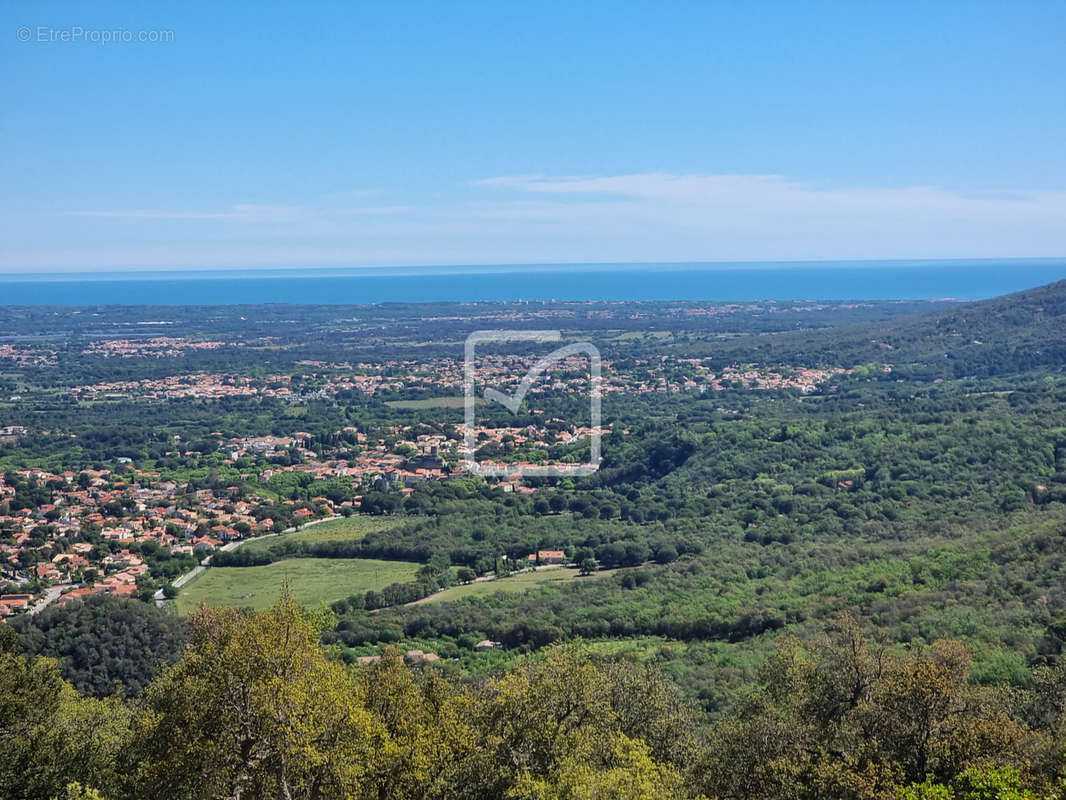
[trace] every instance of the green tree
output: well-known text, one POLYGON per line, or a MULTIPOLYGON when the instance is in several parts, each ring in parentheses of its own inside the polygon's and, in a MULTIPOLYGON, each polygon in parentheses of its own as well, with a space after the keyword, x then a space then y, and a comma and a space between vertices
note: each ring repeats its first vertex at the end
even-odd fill
POLYGON ((317 643, 318 631, 286 592, 272 610, 256 613, 204 610, 191 620, 193 647, 180 662, 160 676, 145 695, 145 709, 138 720, 133 783, 134 794, 141 798, 218 797, 354 797, 371 764, 372 742, 381 729, 366 710, 358 684, 341 664, 329 661, 317 643))
POLYGON ((8 800, 44 800, 60 794, 71 780, 81 780, 110 794, 120 780, 116 767, 120 754, 129 741, 131 715, 118 699, 99 700, 81 697, 60 675, 59 662, 41 657, 28 658, 16 653, 14 631, 0 625, 0 796, 8 800))
POLYGON ((646 745, 620 734, 614 734, 611 738, 612 750, 608 757, 596 764, 595 755, 576 751, 567 755, 552 775, 539 777, 527 772, 521 774, 506 796, 510 800, 614 800, 621 798, 628 800, 680 800, 689 796, 685 790, 683 778, 674 768, 653 761, 646 745))

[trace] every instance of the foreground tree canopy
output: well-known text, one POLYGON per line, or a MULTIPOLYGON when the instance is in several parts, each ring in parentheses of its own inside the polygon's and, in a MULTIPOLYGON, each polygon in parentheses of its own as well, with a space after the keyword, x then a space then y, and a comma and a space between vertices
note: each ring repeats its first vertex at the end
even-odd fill
POLYGON ((176 664, 164 670, 135 702, 84 697, 62 679, 56 660, 18 655, 12 633, 5 628, 0 663, 0 796, 7 798, 78 798, 194 800, 213 798, 498 798, 544 800, 571 798, 843 798, 891 800, 1060 797, 1066 727, 1066 669, 1040 671, 1034 689, 1008 692, 967 684, 969 656, 963 645, 945 641, 916 652, 897 652, 870 645, 849 619, 809 644, 784 639, 752 688, 729 715, 713 720, 681 700, 676 690, 651 670, 620 660, 594 660, 577 645, 553 648, 480 682, 454 675, 445 667, 407 667, 398 651, 388 651, 378 663, 352 669, 317 644, 325 616, 305 613, 286 595, 273 609, 257 613, 204 610, 193 619, 191 645, 176 664))

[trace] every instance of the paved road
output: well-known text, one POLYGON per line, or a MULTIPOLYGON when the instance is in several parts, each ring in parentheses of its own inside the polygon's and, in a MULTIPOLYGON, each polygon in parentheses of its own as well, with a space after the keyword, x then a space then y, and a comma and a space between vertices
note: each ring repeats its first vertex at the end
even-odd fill
POLYGON ((54 585, 47 589, 45 595, 32 606, 28 609, 27 613, 31 615, 37 614, 60 597, 61 592, 74 584, 68 583, 54 585))
MULTIPOLYGON (((206 570, 207 564, 200 564, 192 570, 176 579, 172 584, 176 587, 180 587, 201 573, 206 570)), ((205 559, 207 562, 209 559, 205 559)))

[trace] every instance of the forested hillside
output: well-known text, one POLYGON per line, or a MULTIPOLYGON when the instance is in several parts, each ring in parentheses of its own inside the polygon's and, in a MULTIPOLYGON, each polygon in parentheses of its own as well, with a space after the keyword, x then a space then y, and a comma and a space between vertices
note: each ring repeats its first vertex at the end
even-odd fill
POLYGON ((730 715, 711 721, 653 672, 620 659, 590 658, 579 645, 549 649, 540 659, 524 659, 503 673, 478 681, 463 680, 449 668, 406 666, 397 650, 387 650, 379 662, 350 670, 328 656, 315 641, 327 618, 305 615, 287 597, 268 613, 205 612, 192 619, 192 645, 179 662, 156 678, 138 703, 82 698, 60 679, 55 662, 16 655, 6 635, 0 650, 0 793, 11 800, 47 797, 179 800, 183 798, 272 797, 474 800, 724 798, 780 800, 815 798, 1026 800, 1057 797, 1063 763, 1065 670, 1042 669, 1028 689, 1005 694, 966 682, 970 655, 964 645, 949 640, 904 652, 865 642, 861 631, 846 617, 806 643, 784 638, 730 715))
MULTIPOLYGON (((756 343, 743 342, 763 359, 799 363, 825 363, 851 365, 874 361, 894 364, 897 373, 907 377, 924 378, 1010 375, 1038 368, 1059 368, 1066 364, 1066 280, 994 299, 962 304, 947 304, 946 308, 924 312, 887 323, 860 322, 826 331, 785 332, 762 338, 756 343)), ((733 358, 741 354, 730 344, 716 346, 714 354, 733 358)))
MULTIPOLYGON (((361 309, 345 324, 330 311, 271 309, 264 319, 294 326, 268 343, 243 339, 231 370, 209 385, 219 398, 184 392, 229 358, 223 346, 161 345, 56 343, 55 364, 19 365, 19 400, 0 405, 26 432, 1 447, 0 543, 23 587, 42 594, 48 571, 82 553, 96 567, 73 574, 86 588, 130 565, 141 570, 129 600, 93 597, 11 620, 0 679, 0 796, 18 798, 82 797, 131 798, 293 797, 690 798, 908 800, 1058 797, 1066 752, 1066 388, 1065 283, 976 304, 857 307, 788 309, 629 305, 562 308, 568 341, 589 336, 601 347, 617 389, 605 396, 603 465, 589 477, 488 480, 461 472, 454 448, 463 414, 452 393, 463 332, 486 324, 469 309, 445 307, 420 331, 415 307, 361 309), (206 557, 228 606, 267 608, 283 583, 254 575, 320 576, 339 564, 355 574, 301 610, 288 598, 270 612, 211 610, 181 618, 199 605, 168 582, 206 557), (93 498, 100 510, 77 523, 64 506, 93 498), (84 376, 118 378, 94 394, 75 385, 84 376), (221 552, 221 541, 265 534, 266 538, 221 552), (407 478, 378 479, 385 468, 407 478)), ((584 394, 570 391, 488 414, 481 456, 528 459, 531 435, 568 435, 567 418, 588 410, 584 394)), ((479 314, 530 315, 514 325, 543 326, 546 306, 476 309, 479 314)), ((581 458, 582 441, 545 448, 561 458, 581 458)), ((196 327, 240 328, 226 311, 196 327)))
POLYGON ((94 596, 65 607, 50 608, 35 617, 24 616, 13 621, 12 626, 19 634, 23 645, 28 651, 59 660, 64 678, 81 693, 99 697, 115 694, 139 694, 150 681, 160 667, 177 659, 184 648, 186 633, 183 621, 147 603, 133 602, 106 596, 94 596))

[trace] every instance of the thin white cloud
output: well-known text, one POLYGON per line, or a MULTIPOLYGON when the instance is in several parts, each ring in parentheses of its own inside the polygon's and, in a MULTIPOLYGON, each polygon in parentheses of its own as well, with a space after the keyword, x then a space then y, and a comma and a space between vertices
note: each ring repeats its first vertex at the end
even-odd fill
POLYGON ((465 198, 412 205, 344 205, 340 202, 317 205, 244 203, 218 208, 77 211, 36 226, 25 216, 0 218, 0 270, 82 269, 115 267, 344 266, 400 264, 670 261, 726 261, 844 259, 1061 257, 1066 254, 1066 190, 1024 190, 965 191, 939 186, 876 187, 823 185, 775 175, 670 174, 657 172, 594 176, 525 175, 490 177, 465 186, 465 198))
POLYGON ((355 216, 379 216, 402 213, 410 209, 405 206, 351 207, 341 208, 322 208, 306 206, 282 206, 247 203, 234 205, 228 209, 215 211, 203 210, 159 209, 84 210, 65 212, 65 216, 92 217, 114 219, 179 220, 211 220, 227 222, 272 223, 303 221, 319 218, 355 216))
POLYGON ((711 175, 689 174, 674 175, 656 172, 605 176, 502 176, 475 181, 476 185, 540 194, 585 196, 596 195, 635 199, 672 206, 763 208, 768 211, 787 211, 799 215, 830 213, 847 215, 884 213, 918 215, 930 212, 980 214, 1014 213, 1021 211, 1063 216, 1066 212, 1066 191, 1012 190, 1008 191, 962 192, 934 186, 886 187, 826 187, 794 180, 778 175, 711 175))
POLYGON ((359 188, 326 193, 322 195, 323 199, 334 200, 340 199, 345 200, 378 196, 382 195, 382 190, 370 188, 359 188))

